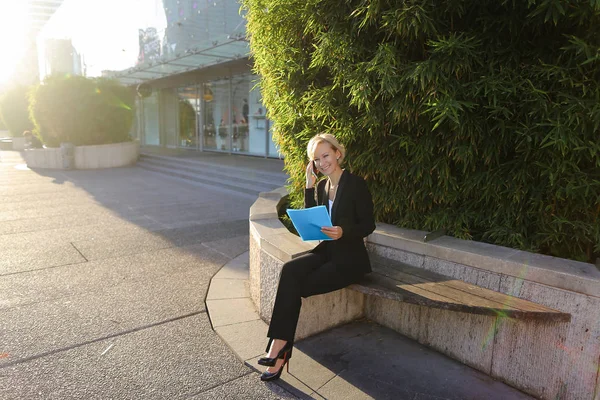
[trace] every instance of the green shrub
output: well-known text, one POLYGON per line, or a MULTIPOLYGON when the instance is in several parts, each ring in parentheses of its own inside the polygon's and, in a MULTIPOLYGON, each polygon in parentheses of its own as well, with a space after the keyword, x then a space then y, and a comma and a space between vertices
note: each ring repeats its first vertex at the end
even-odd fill
POLYGON ((130 140, 129 133, 133 122, 135 95, 133 91, 121 85, 117 82, 101 78, 93 79, 77 76, 53 76, 46 79, 43 84, 39 85, 33 93, 30 109, 37 131, 46 145, 50 147, 57 147, 63 142, 69 142, 78 145, 93 145, 123 142, 130 140))
POLYGON ((28 96, 29 88, 22 85, 16 85, 6 91, 0 99, 0 126, 3 125, 8 129, 12 136, 21 136, 24 131, 33 129, 33 124, 29 118, 29 113, 28 109, 29 105, 29 101, 28 96))
POLYGON ((453 236, 591 262, 600 254, 600 40, 600 0, 448 0, 347 0, 244 0, 256 73, 260 73, 264 101, 275 124, 275 137, 286 159, 286 168, 291 176, 291 205, 300 206, 306 161, 305 146, 310 137, 322 130, 333 133, 348 147, 347 169, 367 178, 374 197, 377 220, 409 228, 427 230, 444 228, 453 236))

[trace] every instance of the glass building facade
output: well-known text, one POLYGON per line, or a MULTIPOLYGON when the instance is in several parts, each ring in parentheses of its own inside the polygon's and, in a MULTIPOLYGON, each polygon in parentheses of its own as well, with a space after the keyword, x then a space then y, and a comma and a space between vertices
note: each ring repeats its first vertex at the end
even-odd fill
POLYGON ((246 35, 244 15, 240 11, 240 4, 234 0, 109 0, 101 2, 89 0, 66 0, 39 36, 38 40, 69 39, 82 58, 83 72, 90 76, 104 76, 118 79, 124 84, 136 89, 139 93, 136 122, 132 134, 139 139, 142 145, 205 151, 223 152, 268 157, 281 157, 272 139, 272 123, 268 120, 257 84, 258 77, 253 75, 246 35))

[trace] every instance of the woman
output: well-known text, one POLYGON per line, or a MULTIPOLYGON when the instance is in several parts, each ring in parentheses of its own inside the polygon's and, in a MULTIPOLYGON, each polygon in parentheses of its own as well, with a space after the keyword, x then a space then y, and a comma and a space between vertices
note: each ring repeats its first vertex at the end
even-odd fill
POLYGON ((278 379, 284 367, 291 357, 295 332, 301 306, 301 298, 330 292, 343 288, 359 281, 367 273, 372 271, 363 239, 375 230, 372 199, 365 180, 341 168, 345 153, 344 147, 330 134, 318 134, 309 141, 307 151, 310 160, 306 169, 305 208, 321 205, 327 206, 332 220, 332 227, 321 227, 322 232, 333 240, 323 241, 309 253, 285 263, 282 270, 268 334, 267 356, 259 359, 258 363, 269 367, 261 376, 261 380, 266 381, 278 379), (315 201, 315 185, 317 176, 314 166, 327 177, 317 184, 315 201))

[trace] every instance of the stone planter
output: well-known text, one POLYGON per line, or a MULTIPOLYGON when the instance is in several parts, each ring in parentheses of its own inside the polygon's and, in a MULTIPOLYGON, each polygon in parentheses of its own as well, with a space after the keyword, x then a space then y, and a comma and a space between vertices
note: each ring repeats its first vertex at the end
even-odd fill
MULTIPOLYGON (((600 400, 600 273, 594 265, 444 236, 429 242, 422 242, 425 232, 398 228, 390 225, 378 224, 376 231, 366 239, 370 252, 499 292, 531 301, 572 315, 572 321, 552 323, 510 319, 500 316, 475 315, 409 304, 362 294, 349 288, 304 300, 296 338, 300 339, 361 316, 366 317, 530 394, 542 399, 600 400)), ((250 282, 251 296, 263 320, 269 321, 282 265, 286 261, 305 253, 314 247, 289 232, 278 219, 278 209, 284 202, 287 192, 284 188, 268 193, 262 193, 250 210, 250 282)))
POLYGON ((63 163, 62 156, 60 148, 55 148, 39 149, 26 149, 24 153, 25 155, 25 159, 29 168, 56 169, 63 169, 63 163))
MULTIPOLYGON (((94 169, 118 167, 126 166, 135 164, 139 157, 139 141, 133 141, 127 142, 103 145, 85 146, 77 146, 74 150, 74 169, 94 169)), ((49 148, 47 149, 29 149, 25 150, 25 157, 28 167, 33 168, 64 169, 64 162, 60 148, 49 148)))
POLYGON ((25 137, 13 137, 12 140, 12 149, 17 151, 21 151, 25 149, 26 144, 26 140, 25 137))
POLYGON ((135 164, 139 157, 139 141, 128 142, 112 144, 91 146, 79 146, 75 147, 75 169, 93 169, 119 167, 131 165, 135 164))

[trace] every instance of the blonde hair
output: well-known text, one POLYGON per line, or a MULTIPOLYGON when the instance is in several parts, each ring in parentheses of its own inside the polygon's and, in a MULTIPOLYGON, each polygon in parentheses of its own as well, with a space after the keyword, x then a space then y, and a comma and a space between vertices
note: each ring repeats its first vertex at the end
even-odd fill
POLYGON ((318 145, 324 142, 328 142, 334 151, 340 151, 341 155, 338 161, 340 163, 344 160, 346 152, 345 147, 341 144, 338 141, 332 134, 324 133, 320 133, 311 138, 307 146, 307 154, 310 160, 314 160, 314 154, 318 145))

